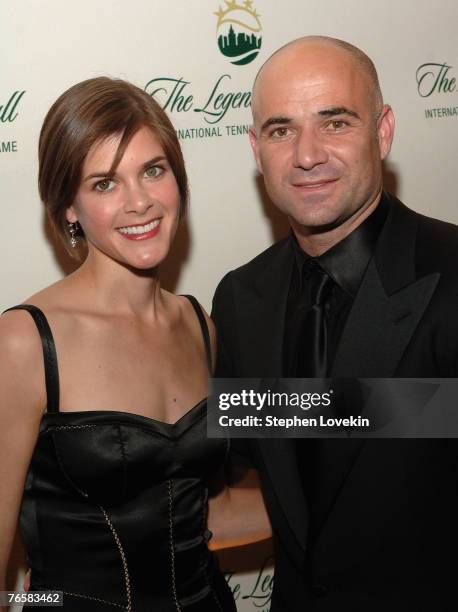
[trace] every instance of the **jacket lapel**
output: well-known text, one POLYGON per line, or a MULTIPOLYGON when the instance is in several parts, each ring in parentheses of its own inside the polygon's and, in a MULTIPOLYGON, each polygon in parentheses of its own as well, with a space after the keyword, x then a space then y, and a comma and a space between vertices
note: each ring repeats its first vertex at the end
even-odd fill
MULTIPOLYGON (((236 292, 239 327, 241 334, 243 350, 240 359, 243 365, 242 370, 246 376, 269 378, 277 378, 283 375, 283 347, 285 314, 293 264, 293 255, 290 240, 287 239, 277 245, 275 254, 247 291, 245 287, 236 292)), ((264 464, 271 489, 299 545, 297 562, 303 561, 303 550, 305 546, 308 521, 308 514, 305 499, 300 485, 301 481, 296 458, 295 439, 269 439, 257 441, 259 453, 264 464), (292 492, 291 482, 298 483, 297 489, 292 492)))
POLYGON ((303 553, 306 547, 309 519, 309 513, 302 486, 302 481, 297 462, 296 439, 263 439, 258 441, 258 448, 268 476, 271 488, 275 496, 277 504, 281 507, 284 515, 299 546, 296 550, 298 557, 296 562, 299 566, 304 562, 303 553), (292 487, 293 482, 296 486, 292 487))
POLYGON ((400 202, 391 197, 390 209, 388 217, 377 244, 374 257, 369 264, 345 326, 334 361, 332 372, 333 377, 383 378, 393 377, 404 352, 416 329, 430 301, 439 280, 440 274, 433 274, 417 279, 415 271, 415 242, 417 227, 417 216, 400 202))
MULTIPOLYGON (((367 269, 343 331, 335 357, 331 374, 332 378, 389 378, 394 376, 404 353, 434 293, 440 277, 437 272, 417 279, 415 273, 415 241, 418 216, 394 198, 390 198, 390 211, 376 246, 375 254, 367 269)), ((362 438, 351 438, 347 440, 330 440, 324 441, 332 457, 320 488, 319 498, 315 500, 314 507, 322 525, 331 510, 345 480, 359 457, 366 440, 362 438)))
POLYGON ((404 352, 418 325, 438 283, 440 274, 432 274, 418 280, 391 295, 387 295, 373 259, 369 265, 341 338, 335 360, 332 373, 334 377, 381 378, 393 377, 404 352))
POLYGON ((284 321, 291 274, 293 266, 293 255, 289 238, 276 245, 277 250, 275 255, 254 281, 249 288, 241 287, 239 291, 235 292, 241 341, 239 345, 244 347, 239 357, 242 364, 242 370, 246 376, 265 377, 280 377, 283 372, 283 353, 284 321))

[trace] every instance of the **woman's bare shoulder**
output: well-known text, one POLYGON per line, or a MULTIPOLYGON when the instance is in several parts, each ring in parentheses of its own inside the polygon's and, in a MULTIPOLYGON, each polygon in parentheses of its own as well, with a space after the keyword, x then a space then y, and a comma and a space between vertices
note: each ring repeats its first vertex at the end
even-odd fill
MULTIPOLYGON (((212 357, 212 361, 215 362, 216 356, 216 331, 215 326, 212 320, 201 303, 197 300, 206 322, 209 333, 210 339, 212 357)), ((193 324, 194 327, 196 323, 195 318, 196 317, 193 306, 191 305, 190 301, 186 296, 182 295, 176 295, 170 294, 179 301, 181 307, 187 314, 190 320, 193 324)))
POLYGON ((4 313, 0 318, 0 353, 1 357, 0 376, 0 385, 3 394, 1 410, 2 418, 12 410, 16 411, 19 406, 23 415, 29 414, 33 419, 43 412, 46 401, 46 395, 44 381, 44 371, 43 350, 39 332, 30 314, 24 310, 15 310, 4 313))
MULTIPOLYGON (((23 406, 32 408, 32 413, 41 413, 46 402, 46 397, 43 346, 39 331, 32 315, 25 309, 15 309, 4 312, 0 317, 0 353, 1 357, 0 382, 5 391, 14 401, 10 403, 17 405, 21 397, 23 406)), ((70 303, 66 295, 62 281, 58 282, 28 297, 20 306, 29 305, 37 307, 50 322, 50 326, 54 331, 55 313, 65 307, 66 300, 70 303)))
POLYGON ((45 314, 66 308, 71 309, 75 301, 75 294, 76 292, 74 287, 75 283, 71 275, 59 280, 30 296, 24 303, 34 305, 41 309, 45 314))
MULTIPOLYGON (((23 366, 29 361, 37 363, 37 358, 42 358, 42 344, 39 332, 32 316, 26 309, 15 309, 4 312, 0 318, 0 351, 2 358, 20 359, 23 366)), ((29 305, 37 307, 47 317, 65 307, 66 302, 71 303, 67 296, 68 292, 63 281, 59 281, 32 295, 22 302, 19 306, 29 305)))
POLYGON ((40 356, 42 352, 40 336, 35 323, 29 312, 22 310, 11 310, 4 313, 0 318, 0 352, 2 356, 2 361, 20 359, 22 363, 24 358, 33 362, 40 356))
MULTIPOLYGON (((171 297, 179 307, 190 315, 195 311, 190 301, 186 295, 177 295, 169 293, 171 297)), ((205 319, 211 335, 214 333, 214 326, 213 322, 205 309, 199 301, 195 298, 205 319)), ((195 314, 191 316, 195 318, 195 314)))

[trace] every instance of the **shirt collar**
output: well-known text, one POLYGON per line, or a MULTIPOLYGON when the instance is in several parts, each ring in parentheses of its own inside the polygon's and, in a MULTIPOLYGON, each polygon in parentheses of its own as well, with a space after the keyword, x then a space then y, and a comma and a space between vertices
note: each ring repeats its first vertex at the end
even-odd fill
POLYGON ((318 264, 340 287, 352 297, 356 295, 368 264, 373 254, 378 237, 387 215, 388 207, 383 195, 380 202, 376 208, 354 231, 323 254, 314 258, 301 249, 293 233, 292 239, 296 270, 299 275, 299 286, 301 289, 304 270, 314 262, 318 264))

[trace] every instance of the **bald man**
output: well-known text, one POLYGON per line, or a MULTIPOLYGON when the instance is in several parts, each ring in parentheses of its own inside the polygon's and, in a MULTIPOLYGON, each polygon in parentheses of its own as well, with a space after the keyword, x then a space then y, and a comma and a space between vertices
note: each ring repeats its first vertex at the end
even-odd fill
MULTIPOLYGON (((394 127, 393 110, 383 101, 374 64, 362 51, 345 42, 322 37, 306 37, 290 43, 273 54, 259 71, 253 90, 253 125, 249 138, 270 199, 288 218, 292 233, 242 267, 225 275, 214 296, 213 315, 219 334, 217 375, 223 377, 457 377, 458 363, 458 227, 416 214, 382 189, 382 162, 390 150, 394 127)), ((260 471, 264 494, 273 527, 276 565, 272 612, 313 611, 451 610, 449 601, 458 602, 455 586, 458 569, 458 448, 455 440, 289 440, 256 440, 250 443, 251 458, 260 471)))

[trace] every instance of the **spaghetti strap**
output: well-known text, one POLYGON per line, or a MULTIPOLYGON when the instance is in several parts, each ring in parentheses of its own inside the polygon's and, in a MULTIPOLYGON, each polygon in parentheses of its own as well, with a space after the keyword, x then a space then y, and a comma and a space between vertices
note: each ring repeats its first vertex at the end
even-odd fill
POLYGON ((212 356, 210 338, 208 326, 206 319, 201 306, 194 296, 190 295, 182 295, 189 300, 193 307, 195 311, 199 321, 205 346, 207 361, 208 369, 211 376, 212 374, 212 356))
POLYGON ((44 361, 47 402, 47 411, 51 413, 59 412, 59 398, 60 394, 57 355, 54 341, 50 327, 44 314, 38 307, 28 304, 23 304, 7 309, 5 312, 13 310, 25 310, 30 313, 36 325, 39 332, 42 344, 44 361))

